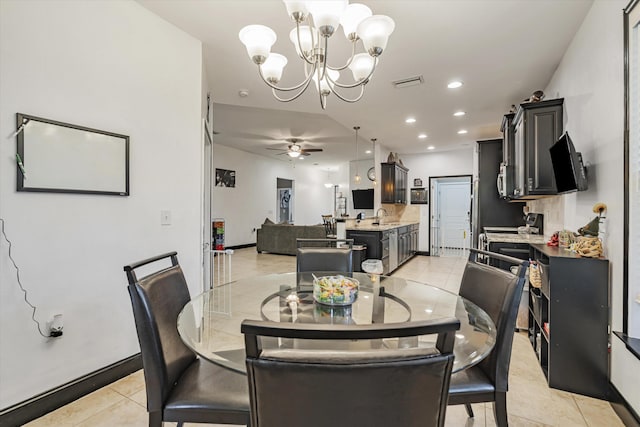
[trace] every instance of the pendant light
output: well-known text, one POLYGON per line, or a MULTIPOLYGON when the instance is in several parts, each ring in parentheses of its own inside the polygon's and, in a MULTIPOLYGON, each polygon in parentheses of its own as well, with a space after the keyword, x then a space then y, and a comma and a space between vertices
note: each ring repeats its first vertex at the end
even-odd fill
MULTIPOLYGON (((376 153, 375 149, 375 145, 377 140, 376 138, 373 138, 371 139, 373 147, 372 150, 374 158, 374 169, 375 167, 375 153, 376 153)), ((374 178, 372 182, 373 186, 376 187, 377 185, 377 176, 374 175, 374 178)))
POLYGON ((354 183, 359 184, 361 180, 361 178, 358 172, 358 131, 360 128, 360 126, 354 126, 353 128, 355 131, 355 147, 356 153, 355 166, 356 174, 355 172, 354 183))

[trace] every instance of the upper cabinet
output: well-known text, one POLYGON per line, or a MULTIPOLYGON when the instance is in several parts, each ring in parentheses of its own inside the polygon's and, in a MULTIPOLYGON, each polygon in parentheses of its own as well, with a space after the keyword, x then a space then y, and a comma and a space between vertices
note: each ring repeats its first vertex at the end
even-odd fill
POLYGON ((407 200, 407 181, 408 169, 399 163, 381 163, 381 203, 396 204, 406 204, 407 200))
POLYGON ((560 137, 563 132, 563 98, 520 104, 513 120, 514 144, 514 165, 515 185, 512 198, 519 199, 533 199, 544 196, 557 194, 552 164, 549 149, 560 137))

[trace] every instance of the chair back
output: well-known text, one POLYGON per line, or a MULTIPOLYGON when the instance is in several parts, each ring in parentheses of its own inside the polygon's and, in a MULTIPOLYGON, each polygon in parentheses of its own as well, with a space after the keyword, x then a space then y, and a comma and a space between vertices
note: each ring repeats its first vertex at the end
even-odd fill
POLYGON ((136 328, 141 350, 147 397, 147 407, 149 412, 161 411, 169 393, 181 374, 195 360, 195 355, 182 341, 177 330, 177 316, 186 303, 190 301, 190 296, 185 278, 178 262, 176 252, 171 252, 129 265, 124 267, 129 282, 128 289, 131 299, 136 328), (171 266, 138 279, 134 270, 145 265, 170 258, 171 266))
POLYGON ((252 427, 300 426, 311 427, 348 427, 359 425, 371 427, 406 426, 443 426, 445 417, 453 359, 452 350, 456 331, 460 325, 456 318, 448 318, 435 321, 419 321, 400 324, 347 325, 289 324, 244 320, 241 329, 245 336, 246 361, 250 395, 252 427), (295 348, 277 349, 261 349, 260 337, 331 340, 340 339, 385 339, 395 337, 417 336, 438 333, 436 349, 426 348, 349 351, 306 351, 295 348))
POLYGON ((335 218, 331 215, 322 215, 322 218, 325 229, 327 239, 328 238, 335 238, 336 236, 336 227, 335 218))
POLYGON ((490 354, 478 364, 480 368, 494 384, 496 391, 505 393, 508 389, 508 376, 513 339, 518 309, 524 285, 525 275, 529 262, 499 254, 471 249, 471 254, 464 271, 459 294, 472 302, 488 313, 496 326, 496 343, 490 354), (476 261, 479 254, 485 257, 495 258, 519 266, 516 274, 476 261))
POLYGON ((320 271, 327 272, 342 272, 353 273, 352 255, 353 239, 297 239, 296 266, 297 273, 306 272, 320 271))

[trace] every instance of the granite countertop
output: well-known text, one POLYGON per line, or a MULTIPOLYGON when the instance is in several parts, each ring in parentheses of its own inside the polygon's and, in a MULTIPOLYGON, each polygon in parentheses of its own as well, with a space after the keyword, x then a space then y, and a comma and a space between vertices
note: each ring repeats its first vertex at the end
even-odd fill
POLYGON ((402 227, 415 224, 420 224, 417 222, 400 222, 384 223, 376 225, 369 223, 363 223, 353 226, 348 226, 345 230, 356 231, 384 231, 402 227))
POLYGON ((505 233, 486 233, 486 238, 488 243, 496 242, 515 243, 543 244, 547 241, 543 235, 531 234, 505 233))

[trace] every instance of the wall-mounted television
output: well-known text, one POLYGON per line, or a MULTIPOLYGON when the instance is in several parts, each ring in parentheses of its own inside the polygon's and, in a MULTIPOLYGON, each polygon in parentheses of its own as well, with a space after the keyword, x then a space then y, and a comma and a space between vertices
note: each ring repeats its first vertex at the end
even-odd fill
POLYGON ((374 189, 363 189, 361 190, 352 190, 353 199, 353 203, 354 209, 374 209, 374 189))
POLYGON ((559 194, 587 190, 588 188, 586 169, 583 164, 581 153, 576 151, 568 132, 565 132, 555 144, 549 149, 551 157, 557 190, 559 194))

